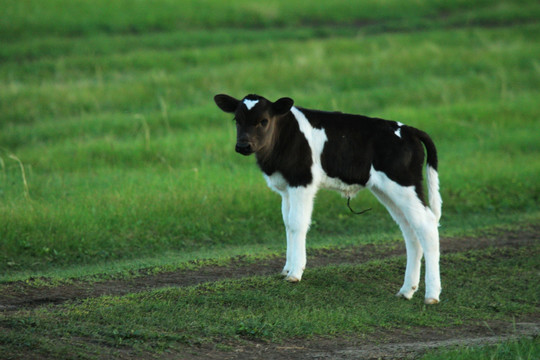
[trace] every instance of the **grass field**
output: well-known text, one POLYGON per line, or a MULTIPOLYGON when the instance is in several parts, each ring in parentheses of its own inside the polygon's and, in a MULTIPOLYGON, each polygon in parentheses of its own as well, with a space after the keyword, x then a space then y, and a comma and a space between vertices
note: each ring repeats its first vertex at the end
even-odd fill
MULTIPOLYGON (((518 231, 540 221, 539 201, 540 149, 540 5, 535 1, 363 1, 312 2, 308 8, 300 1, 142 1, 33 0, 16 2, 0 1, 0 287, 20 280, 32 286, 55 286, 83 279, 90 282, 113 278, 130 278, 142 271, 169 272, 204 263, 230 264, 233 256, 246 256, 254 261, 283 255, 285 243, 278 196, 268 190, 253 160, 234 154, 234 123, 212 103, 215 93, 228 93, 237 97, 256 92, 273 100, 283 96, 292 97, 299 106, 348 112, 392 119, 421 128, 433 137, 439 152, 443 216, 440 231, 443 237, 477 236, 484 231, 518 231)), ((520 279, 533 276, 539 267, 537 245, 530 251, 516 250, 524 260, 510 260, 501 255, 490 261, 492 249, 479 250, 477 257, 508 275, 491 279, 488 271, 480 272, 477 287, 502 281, 509 288, 501 292, 498 311, 485 310, 482 296, 472 294, 471 283, 436 309, 422 310, 418 321, 418 305, 387 298, 387 285, 397 292, 404 258, 354 266, 339 265, 308 271, 317 286, 291 288, 270 276, 145 292, 125 297, 96 298, 55 308, 23 309, 0 316, 0 353, 27 354, 32 347, 43 356, 98 356, 102 348, 73 342, 76 337, 97 339, 108 346, 125 346, 152 355, 164 350, 179 351, 196 344, 234 344, 240 338, 277 342, 292 338, 359 336, 383 328, 454 326, 466 321, 503 320, 534 314, 538 318, 538 281, 524 287, 520 279), (347 282, 355 272, 381 271, 381 287, 366 295, 362 283, 347 282), (325 291, 341 292, 342 307, 326 304, 325 291), (363 318, 351 303, 370 305, 373 317, 363 318), (478 307, 457 301, 470 296, 476 299, 478 307), (132 307, 135 311, 126 320, 119 316, 132 307), (353 322, 341 321, 348 313, 356 314, 353 322), (98 324, 109 323, 101 333, 98 324)), ((361 217, 353 216, 340 195, 322 191, 317 198, 307 247, 317 250, 395 243, 402 237, 382 206, 366 191, 353 200, 353 207, 374 209, 361 217)), ((474 264, 460 265, 461 254, 445 259, 457 278, 474 269, 474 264)), ((522 341, 534 354, 539 343, 522 341)))

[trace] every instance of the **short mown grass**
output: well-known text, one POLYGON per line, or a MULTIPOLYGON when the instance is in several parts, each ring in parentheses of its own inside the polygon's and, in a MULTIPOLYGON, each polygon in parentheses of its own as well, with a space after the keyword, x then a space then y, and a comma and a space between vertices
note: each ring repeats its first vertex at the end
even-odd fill
MULTIPOLYGON (((540 28, 536 25, 520 25, 507 28, 479 28, 393 34, 347 36, 220 45, 176 51, 137 49, 127 53, 115 53, 79 58, 75 55, 11 62, 2 67, 0 154, 2 179, 0 217, 2 236, 0 269, 6 272, 48 269, 54 267, 153 256, 171 250, 181 252, 235 245, 272 244, 283 237, 278 197, 267 189, 252 159, 240 158, 234 153, 234 125, 212 103, 213 94, 224 91, 237 96, 254 91, 273 98, 287 94, 303 106, 360 113, 394 119, 422 128, 432 135, 439 149, 444 215, 442 233, 455 230, 472 215, 491 223, 511 223, 516 216, 536 213, 538 200, 538 123, 537 90, 540 50, 533 41, 540 28), (20 164, 24 165, 26 186, 20 164)), ((375 211, 363 217, 351 217, 339 196, 322 192, 317 201, 310 238, 359 234, 358 242, 365 233, 392 231, 395 227, 386 213, 367 192, 355 200, 362 207, 373 207, 375 211)))
MULTIPOLYGON (((227 261, 229 257, 244 254, 263 257, 285 253, 279 197, 268 190, 253 160, 234 154, 234 123, 211 102, 216 93, 228 93, 237 97, 256 92, 272 100, 288 95, 300 106, 394 119, 427 131, 433 138, 439 151, 443 216, 440 231, 443 237, 472 234, 486 228, 517 228, 539 222, 539 157, 540 6, 533 0, 431 1, 339 1, 306 3, 298 0, 244 1, 157 1, 153 2, 65 0, 0 1, 0 238, 0 283, 17 280, 53 283, 91 277, 102 279, 135 273, 140 269, 177 269, 194 260, 227 261)), ((307 281, 293 287, 271 278, 255 278, 182 289, 169 289, 119 298, 100 298, 64 306, 1 315, 3 349, 16 352, 36 348, 41 355, 62 357, 76 353, 99 357, 121 345, 149 353, 189 343, 211 343, 219 338, 281 341, 290 336, 307 337, 367 334, 378 326, 390 327, 459 325, 459 321, 496 318, 506 319, 537 310, 531 307, 531 297, 537 304, 538 283, 527 286, 518 273, 538 264, 519 249, 526 261, 523 270, 509 257, 500 263, 506 278, 487 270, 457 288, 445 288, 446 301, 435 308, 424 308, 420 301, 396 302, 389 294, 396 290, 403 271, 403 261, 307 270, 307 281), (367 270, 381 281, 361 280, 367 270), (340 295, 338 304, 332 305, 331 290, 340 295), (491 292, 473 293, 488 286, 491 292), (127 309, 133 309, 132 315, 122 318, 127 309), (370 312, 361 313, 360 303, 370 312)), ((374 209, 360 218, 349 213, 341 196, 323 190, 317 197, 307 248, 332 247, 398 241, 400 231, 382 206, 366 191, 353 200, 353 207, 374 209)), ((476 267, 452 254, 446 276, 462 279, 476 267)), ((481 252, 480 258, 498 270, 500 265, 489 260, 488 252, 481 252)))
POLYGON ((539 281, 537 276, 540 248, 536 245, 532 248, 488 249, 444 256, 442 262, 443 276, 445 280, 442 302, 436 306, 423 305, 422 287, 414 300, 406 301, 392 296, 399 287, 404 265, 404 257, 353 265, 333 266, 307 270, 303 282, 296 284, 287 283, 278 276, 248 278, 240 280, 229 280, 183 288, 169 288, 119 297, 100 297, 51 308, 23 310, 0 319, 2 346, 14 354, 23 353, 32 347, 36 354, 61 356, 65 348, 83 357, 103 347, 125 351, 184 351, 191 346, 212 343, 240 344, 244 340, 281 342, 291 338, 306 339, 323 336, 369 337, 375 330, 396 329, 421 336, 421 329, 427 327, 434 328, 457 327, 492 321, 509 322, 537 311, 539 281))
POLYGON ((540 358, 540 340, 537 336, 533 338, 525 338, 511 341, 507 341, 500 344, 487 346, 465 347, 461 347, 454 349, 448 349, 432 352, 422 357, 422 360, 491 360, 495 359, 500 360, 532 360, 540 358))

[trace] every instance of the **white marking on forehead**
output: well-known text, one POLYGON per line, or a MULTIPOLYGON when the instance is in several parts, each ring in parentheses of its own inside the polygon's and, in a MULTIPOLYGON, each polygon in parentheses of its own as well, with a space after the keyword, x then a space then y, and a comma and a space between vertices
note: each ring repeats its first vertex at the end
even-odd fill
POLYGON ((401 126, 405 125, 404 124, 400 122, 397 122, 398 128, 394 133, 400 138, 401 138, 401 126))
POLYGON ((244 99, 243 103, 244 103, 248 110, 250 110, 260 101, 258 100, 254 100, 244 99))

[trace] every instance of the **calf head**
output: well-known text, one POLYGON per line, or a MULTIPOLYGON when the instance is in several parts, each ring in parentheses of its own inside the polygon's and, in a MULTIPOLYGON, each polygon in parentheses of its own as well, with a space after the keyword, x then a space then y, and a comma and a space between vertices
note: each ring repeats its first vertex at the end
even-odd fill
POLYGON ((258 95, 248 95, 242 100, 238 100, 228 95, 220 94, 214 97, 217 106, 225 112, 234 114, 236 123, 237 133, 236 151, 243 155, 248 155, 259 151, 272 145, 279 119, 289 112, 294 102, 291 98, 281 98, 274 103, 258 95))

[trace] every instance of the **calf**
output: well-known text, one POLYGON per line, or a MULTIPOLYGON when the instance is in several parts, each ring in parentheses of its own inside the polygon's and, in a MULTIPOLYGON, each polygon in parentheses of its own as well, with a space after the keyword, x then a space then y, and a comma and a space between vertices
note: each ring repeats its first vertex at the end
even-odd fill
POLYGON ((286 229, 287 243, 286 262, 282 272, 288 281, 295 282, 300 281, 306 264, 306 235, 310 224, 315 194, 321 188, 336 190, 350 198, 363 188, 368 188, 386 208, 400 227, 406 242, 407 260, 404 283, 397 295, 409 299, 419 287, 421 259, 425 252, 426 272, 425 304, 434 304, 438 302, 441 289, 439 270, 439 245, 438 224, 441 214, 442 201, 439 192, 436 149, 430 137, 424 132, 399 122, 342 113, 317 111, 293 106, 293 100, 285 97, 273 102, 258 95, 248 95, 241 101, 227 95, 216 95, 214 99, 219 108, 235 115, 237 131, 236 151, 244 155, 255 154, 259 166, 269 187, 282 196, 282 214, 286 229), (422 173, 424 161, 424 145, 427 153, 427 179, 429 198, 429 206, 425 203, 422 182, 422 173))

